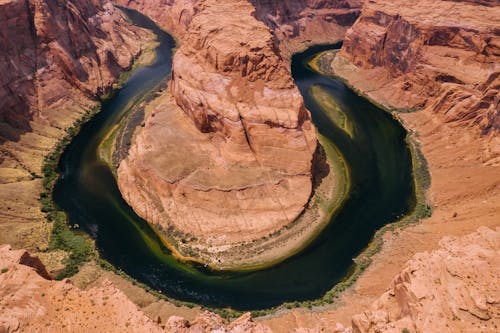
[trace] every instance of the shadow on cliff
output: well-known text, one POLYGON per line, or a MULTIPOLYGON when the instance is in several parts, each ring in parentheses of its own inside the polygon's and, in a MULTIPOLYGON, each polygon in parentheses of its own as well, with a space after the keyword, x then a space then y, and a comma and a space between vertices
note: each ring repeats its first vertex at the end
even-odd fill
POLYGON ((330 167, 327 161, 326 153, 322 145, 318 142, 316 150, 313 157, 312 175, 313 189, 312 193, 314 193, 317 187, 322 183, 323 179, 329 175, 330 171, 330 167))

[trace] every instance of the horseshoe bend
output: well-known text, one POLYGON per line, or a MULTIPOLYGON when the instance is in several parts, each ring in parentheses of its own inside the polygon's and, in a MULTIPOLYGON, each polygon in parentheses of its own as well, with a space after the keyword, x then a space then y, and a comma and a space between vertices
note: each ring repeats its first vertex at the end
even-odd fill
POLYGON ((0 0, 0 66, 4 74, 0 79, 0 331, 32 331, 43 326, 49 331, 286 332, 294 331, 373 332, 495 332, 498 326, 498 230, 500 218, 500 110, 499 105, 500 41, 497 2, 485 0, 399 1, 145 0, 74 0, 68 1, 0 0))

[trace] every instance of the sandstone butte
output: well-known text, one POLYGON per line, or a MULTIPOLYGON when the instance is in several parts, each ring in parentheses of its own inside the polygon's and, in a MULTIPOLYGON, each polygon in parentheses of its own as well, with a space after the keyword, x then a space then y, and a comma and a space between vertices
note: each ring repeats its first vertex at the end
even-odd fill
MULTIPOLYGON (((427 160, 432 177, 428 198, 434 208, 432 216, 415 225, 385 235, 382 251, 373 257, 373 262, 353 286, 344 293, 335 308, 308 310, 297 309, 259 320, 258 328, 245 317, 239 320, 243 327, 225 327, 226 331, 322 332, 402 332, 497 332, 499 327, 498 236, 500 197, 500 152, 498 133, 498 68, 499 58, 498 8, 495 1, 434 1, 376 0, 365 3, 361 17, 347 33, 345 46, 332 61, 331 72, 344 78, 350 85, 376 102, 390 108, 417 108, 418 112, 398 115, 410 132, 414 132, 427 160)), ((0 242, 33 249, 44 246, 45 237, 27 237, 44 229, 44 218, 37 203, 42 181, 31 178, 31 173, 39 171, 43 156, 84 109, 94 105, 94 93, 108 89, 118 74, 118 69, 110 75, 105 62, 83 68, 92 77, 93 93, 88 93, 58 56, 53 57, 60 49, 56 47, 73 31, 73 38, 87 38, 89 30, 95 54, 121 54, 126 60, 119 66, 126 69, 146 34, 126 23, 118 12, 103 1, 71 1, 73 14, 63 15, 68 7, 32 1, 3 1, 0 5, 1 56, 9 61, 2 61, 1 96, 2 136, 0 242), (57 93, 67 92, 60 103, 68 106, 58 109, 56 99, 50 118, 40 117, 36 102, 51 83, 57 93), (34 8, 44 8, 44 13, 59 13, 34 25, 34 8), (42 36, 53 27, 57 32, 40 47, 41 38, 33 38, 29 25, 34 27, 37 36, 42 36), (112 36, 122 36, 127 46, 114 42, 112 36), (35 73, 44 79, 44 84, 35 84, 35 73), (56 30, 65 26, 70 17, 72 29, 56 30), (49 64, 51 71, 36 72, 49 64), (105 34, 93 33, 98 25, 105 34), (13 43, 13 34, 23 37, 13 43), (109 78, 102 83, 95 77, 109 78)), ((38 320, 59 328, 50 331, 88 331, 89 321, 105 331, 156 331, 149 320, 118 291, 113 297, 105 294, 110 284, 87 291, 44 279, 44 270, 25 254, 2 247, 0 251, 0 282, 2 331, 19 325, 21 332, 38 320), (90 307, 78 325, 54 320, 51 314, 74 306, 72 294, 90 307), (99 319, 99 313, 106 314, 113 327, 99 319), (29 299, 21 295, 30 290, 29 299), (35 310, 38 316, 26 316, 35 310)), ((343 17, 354 16, 340 28, 326 23, 338 9, 343 1, 255 1, 257 17, 270 27, 277 38, 284 62, 288 61, 287 53, 308 44, 342 38, 359 13, 344 11, 343 17)), ((143 1, 129 2, 152 17, 177 36, 185 33, 196 7, 189 1, 143 1)), ((163 317, 159 328, 170 332, 209 331, 216 327, 222 330, 223 320, 205 312, 200 320, 191 322, 179 317, 163 317)), ((88 59, 63 46, 70 64, 77 65, 88 59)), ((157 322, 156 310, 148 309, 148 316, 157 322)))
MULTIPOLYGON (((174 56, 170 89, 147 108, 145 126, 137 130, 128 155, 120 164, 118 170, 118 185, 125 199, 141 217, 155 226, 183 254, 217 267, 232 268, 263 264, 249 250, 234 259, 235 249, 243 244, 250 247, 258 240, 280 236, 280 231, 292 224, 303 211, 312 193, 312 171, 317 143, 314 127, 290 72, 289 64, 278 46, 277 34, 287 37, 300 29, 300 19, 284 31, 271 29, 278 21, 288 19, 280 16, 257 19, 278 4, 254 2, 243 0, 203 0, 192 4, 193 10, 179 11, 178 5, 186 6, 184 2, 173 3, 171 11, 159 11, 148 0, 139 5, 134 2, 119 2, 147 12, 167 29, 175 22, 183 22, 173 29, 180 44, 174 56), (179 17, 168 17, 166 13, 179 17)), ((317 18, 319 28, 329 26, 337 40, 345 30, 345 22, 353 21, 357 11, 346 4, 339 6, 325 6, 325 15, 317 18), (336 20, 338 14, 340 25, 336 20)), ((264 260, 275 261, 285 256, 291 249, 274 247, 264 260)), ((290 12, 300 12, 302 6, 284 2, 290 12)))

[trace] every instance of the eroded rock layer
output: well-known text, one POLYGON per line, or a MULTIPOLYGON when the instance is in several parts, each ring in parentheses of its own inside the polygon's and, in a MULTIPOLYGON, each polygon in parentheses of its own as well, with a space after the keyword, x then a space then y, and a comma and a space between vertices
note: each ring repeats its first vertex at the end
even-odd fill
POLYGON ((45 155, 50 152, 54 144, 65 135, 65 130, 88 111, 97 106, 97 95, 104 94, 110 90, 113 83, 123 70, 129 68, 134 57, 141 51, 140 40, 149 40, 149 33, 129 24, 123 16, 108 0, 45 1, 41 0, 10 0, 0 2, 0 115, 0 229, 8 228, 11 232, 0 232, 0 240, 29 247, 42 246, 49 237, 41 225, 44 219, 38 205, 38 194, 41 190, 41 166, 45 155))
POLYGON ((69 280, 59 281, 51 280, 45 268, 38 258, 32 256, 25 250, 13 250, 7 245, 2 245, 0 251, 0 332, 32 332, 36 331, 53 332, 177 332, 214 332, 215 330, 237 332, 270 332, 268 327, 253 322, 249 312, 230 323, 213 313, 203 312, 190 322, 181 317, 172 316, 162 323, 159 317, 154 321, 146 316, 131 300, 110 281, 106 279, 99 285, 83 290, 77 287, 69 280))
POLYGON ((328 44, 336 42, 342 39, 347 29, 354 24, 360 13, 363 2, 362 0, 306 0, 302 1, 290 0, 251 0, 256 9, 255 16, 262 21, 272 29, 276 37, 280 42, 279 46, 281 51, 285 58, 290 57, 292 53, 314 44, 328 44))
POLYGON ((358 21, 348 32, 342 49, 333 66, 338 74, 342 76, 354 86, 382 104, 398 108, 428 108, 444 121, 478 126, 484 133, 500 130, 499 88, 500 84, 500 32, 498 28, 499 7, 479 6, 479 2, 431 1, 419 2, 403 1, 391 2, 378 0, 367 3, 358 21))
POLYGON ((207 1, 198 2, 197 9, 174 57, 170 88, 176 105, 182 109, 184 116, 175 116, 175 127, 171 126, 174 112, 156 117, 157 112, 172 105, 158 105, 148 118, 145 127, 139 131, 128 157, 119 167, 118 176, 120 188, 126 199, 142 217, 165 230, 172 228, 179 230, 188 238, 209 240, 212 245, 229 245, 266 236, 290 223, 302 212, 312 192, 311 175, 312 161, 316 146, 315 130, 300 94, 280 54, 270 29, 253 16, 254 6, 245 0, 207 1))

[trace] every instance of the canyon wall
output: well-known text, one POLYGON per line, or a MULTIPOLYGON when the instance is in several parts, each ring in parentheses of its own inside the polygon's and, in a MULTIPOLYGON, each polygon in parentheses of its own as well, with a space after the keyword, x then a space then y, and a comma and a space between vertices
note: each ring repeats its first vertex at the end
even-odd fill
POLYGON ((430 1, 416 3, 409 1, 370 1, 364 8, 361 16, 355 25, 347 33, 343 47, 333 66, 334 70, 351 84, 381 104, 397 108, 414 109, 427 108, 446 123, 453 123, 477 127, 485 134, 500 131, 500 111, 498 94, 500 82, 500 32, 498 28, 498 7, 481 6, 480 2, 430 1))
POLYGON ((10 232, 0 232, 0 241, 30 247, 43 246, 47 239, 47 229, 40 229, 45 219, 39 208, 38 195, 41 191, 41 168, 44 156, 50 152, 54 144, 65 135, 65 130, 88 111, 98 105, 97 95, 106 94, 121 72, 130 67, 134 57, 141 52, 140 40, 150 39, 149 33, 129 24, 123 16, 109 1, 100 0, 49 1, 37 0, 0 1, 0 69, 3 74, 0 78, 0 185, 0 229, 8 228, 10 232))
POLYGON ((360 14, 363 0, 307 0, 303 1, 287 0, 251 0, 256 9, 255 16, 269 27, 274 33, 279 43, 281 53, 285 60, 291 57, 292 53, 302 50, 311 45, 318 44, 330 44, 342 39, 347 29, 352 26, 360 14))
POLYGON ((112 0, 115 4, 137 10, 153 20, 166 31, 170 33, 179 40, 182 40, 195 13, 199 11, 198 3, 203 1, 195 0, 112 0))

